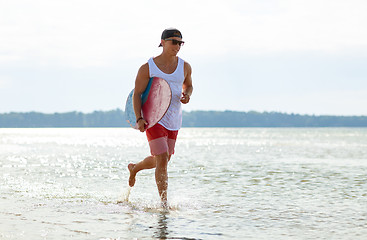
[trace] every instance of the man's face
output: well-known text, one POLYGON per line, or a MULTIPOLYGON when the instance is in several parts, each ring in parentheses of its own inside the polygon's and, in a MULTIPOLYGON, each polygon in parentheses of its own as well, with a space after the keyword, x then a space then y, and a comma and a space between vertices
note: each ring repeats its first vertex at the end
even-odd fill
POLYGON ((181 47, 184 43, 181 38, 177 37, 172 37, 164 40, 162 40, 162 43, 163 47, 165 50, 166 51, 172 52, 173 54, 177 55, 181 47))

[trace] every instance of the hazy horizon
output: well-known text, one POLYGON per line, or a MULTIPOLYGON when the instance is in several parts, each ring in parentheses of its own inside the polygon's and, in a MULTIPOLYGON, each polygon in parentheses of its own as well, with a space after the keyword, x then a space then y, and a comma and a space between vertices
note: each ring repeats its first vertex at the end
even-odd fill
MULTIPOLYGON (((311 115, 318 116, 334 116, 339 117, 337 116, 344 117, 367 117, 367 113, 366 115, 352 115, 322 114, 313 114, 303 113, 291 112, 271 111, 262 111, 250 110, 246 111, 230 110, 203 110, 197 109, 199 110, 194 109, 196 110, 183 110, 183 112, 188 112, 188 113, 197 111, 212 112, 228 112, 226 111, 233 112, 241 112, 246 113, 253 112, 257 112, 261 114, 268 113, 277 113, 291 115, 291 114, 304 116, 308 115, 313 116, 311 115)), ((47 114, 64 114, 74 112, 85 114, 90 114, 96 112, 106 112, 120 110, 124 112, 124 109, 120 108, 117 108, 113 109, 101 110, 83 111, 79 111, 75 110, 59 112, 56 111, 52 112, 32 111, 16 112, 18 111, 0 112, 0 116, 2 114, 19 113, 22 114, 36 112, 34 113, 47 114)))

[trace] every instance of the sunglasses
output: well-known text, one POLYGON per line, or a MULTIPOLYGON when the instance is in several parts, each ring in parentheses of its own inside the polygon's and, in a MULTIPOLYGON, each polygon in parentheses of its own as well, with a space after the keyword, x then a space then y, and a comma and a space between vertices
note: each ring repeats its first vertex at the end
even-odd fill
POLYGON ((172 44, 175 45, 183 46, 184 45, 184 41, 177 40, 175 39, 165 39, 165 41, 172 41, 172 44))

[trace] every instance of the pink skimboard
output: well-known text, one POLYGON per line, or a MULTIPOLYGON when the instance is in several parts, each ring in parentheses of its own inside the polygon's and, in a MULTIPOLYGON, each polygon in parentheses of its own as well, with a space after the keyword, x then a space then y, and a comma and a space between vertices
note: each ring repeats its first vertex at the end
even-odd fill
MULTIPOLYGON (((152 127, 161 120, 167 111, 169 107, 171 102, 172 94, 170 87, 166 80, 156 77, 148 79, 150 80, 146 88, 141 97, 142 99, 142 116, 148 123, 146 129, 152 127)), ((130 126, 137 130, 136 117, 134 112, 133 103, 133 98, 134 88, 130 93, 127 99, 125 109, 125 113, 126 119, 130 126)))

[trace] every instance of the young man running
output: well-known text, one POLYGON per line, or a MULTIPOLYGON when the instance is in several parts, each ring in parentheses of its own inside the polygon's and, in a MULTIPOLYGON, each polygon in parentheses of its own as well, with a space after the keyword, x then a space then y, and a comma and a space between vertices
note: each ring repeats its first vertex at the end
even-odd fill
POLYGON ((163 51, 159 56, 149 59, 148 62, 141 66, 137 74, 133 99, 133 104, 139 130, 144 133, 147 122, 141 115, 141 95, 144 91, 151 77, 158 77, 164 79, 169 83, 172 93, 172 98, 171 103, 166 113, 158 123, 146 131, 147 138, 150 146, 151 155, 136 164, 131 163, 127 166, 130 172, 129 182, 129 186, 133 187, 135 183, 135 177, 138 172, 142 170, 155 168, 155 177, 158 190, 163 206, 167 208, 167 193, 168 181, 167 168, 168 162, 173 154, 178 131, 181 127, 182 121, 182 116, 181 103, 186 104, 190 101, 190 97, 193 90, 191 75, 191 66, 186 62, 177 56, 180 49, 183 44, 181 31, 171 28, 163 31, 159 47, 163 46, 163 51))

